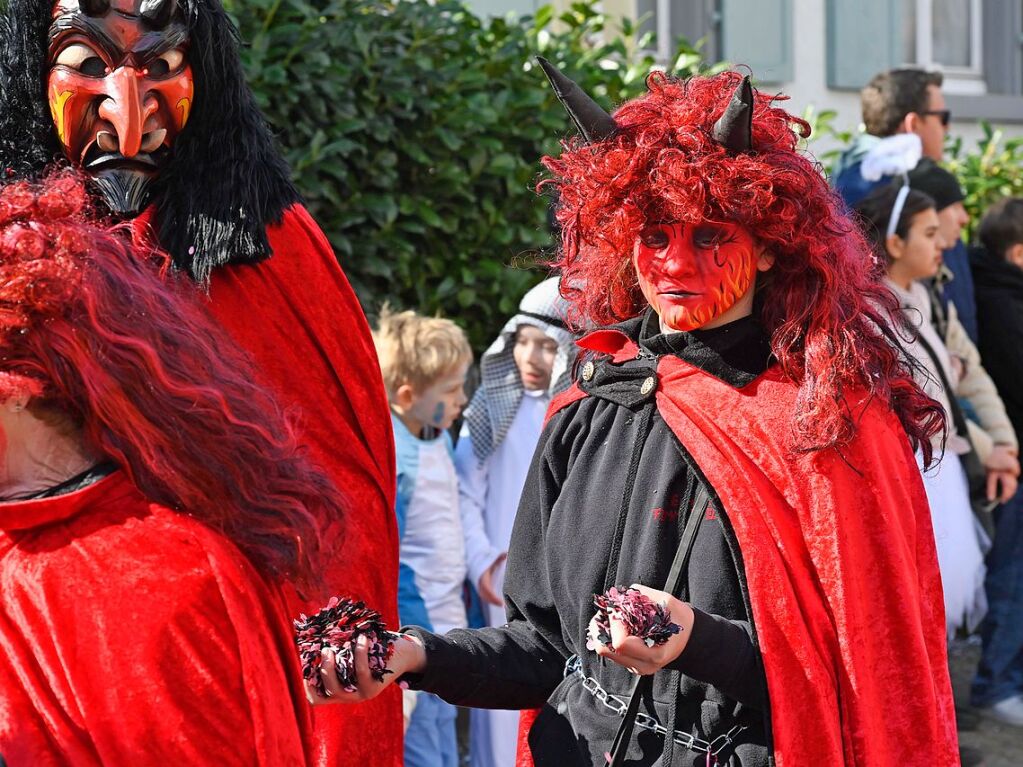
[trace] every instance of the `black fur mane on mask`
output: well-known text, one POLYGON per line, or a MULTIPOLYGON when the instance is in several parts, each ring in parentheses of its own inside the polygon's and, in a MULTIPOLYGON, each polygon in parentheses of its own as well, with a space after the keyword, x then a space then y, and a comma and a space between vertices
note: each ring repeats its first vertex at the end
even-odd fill
MULTIPOLYGON (((154 185, 160 243, 179 267, 204 283, 215 268, 230 263, 253 263, 272 255, 264 227, 280 221, 285 210, 301 198, 290 180, 289 171, 245 81, 238 53, 237 33, 217 0, 180 0, 191 35, 189 58, 194 75, 195 97, 187 126, 175 141, 172 156, 154 185)), ((3 176, 36 177, 63 155, 51 118, 46 93, 46 50, 52 0, 0 0, 0 172, 3 176)))

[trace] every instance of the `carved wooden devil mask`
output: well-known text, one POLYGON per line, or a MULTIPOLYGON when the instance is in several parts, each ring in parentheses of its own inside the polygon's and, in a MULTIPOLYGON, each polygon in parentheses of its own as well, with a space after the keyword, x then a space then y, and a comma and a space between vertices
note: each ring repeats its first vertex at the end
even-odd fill
POLYGON ((134 216, 147 204, 150 184, 168 158, 175 139, 187 123, 193 99, 193 76, 188 61, 189 32, 177 0, 56 0, 48 43, 49 68, 47 94, 57 134, 68 158, 93 177, 112 211, 134 216))

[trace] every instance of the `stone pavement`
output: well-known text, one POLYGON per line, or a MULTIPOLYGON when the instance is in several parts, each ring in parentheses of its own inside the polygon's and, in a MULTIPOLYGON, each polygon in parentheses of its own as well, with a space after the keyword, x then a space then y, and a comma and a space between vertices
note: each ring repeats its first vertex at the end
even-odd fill
POLYGON ((1002 724, 988 719, 969 706, 969 686, 980 655, 980 644, 958 640, 952 643, 950 654, 950 667, 959 723, 960 744, 984 756, 983 767, 1023 767, 1023 729, 1002 724))

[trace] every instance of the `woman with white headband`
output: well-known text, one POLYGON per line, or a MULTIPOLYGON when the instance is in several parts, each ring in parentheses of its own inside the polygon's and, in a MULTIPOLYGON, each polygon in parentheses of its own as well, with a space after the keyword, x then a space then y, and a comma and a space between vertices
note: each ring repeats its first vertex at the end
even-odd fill
POLYGON ((935 277, 941 266, 942 241, 935 201, 930 195, 896 182, 873 192, 855 207, 863 220, 865 233, 890 287, 900 301, 905 324, 901 338, 919 385, 945 408, 949 433, 933 437, 935 453, 942 459, 922 473, 931 510, 944 596, 947 629, 950 636, 961 626, 974 630, 987 610, 984 592, 984 552, 989 542, 975 520, 971 506, 968 482, 962 459, 973 450, 962 427, 954 392, 961 373, 932 322, 932 305, 928 291, 920 281, 935 277))

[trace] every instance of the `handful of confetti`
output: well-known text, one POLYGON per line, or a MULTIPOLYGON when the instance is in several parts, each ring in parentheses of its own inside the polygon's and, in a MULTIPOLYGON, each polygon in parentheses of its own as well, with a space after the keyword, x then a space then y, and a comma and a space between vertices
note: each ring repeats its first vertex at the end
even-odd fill
MULTIPOLYGON (((648 647, 665 644, 671 637, 681 631, 681 627, 673 622, 665 604, 658 604, 636 589, 621 587, 612 587, 604 594, 594 595, 594 603, 598 610, 596 618, 598 633, 596 639, 599 643, 606 646, 611 643, 609 619, 613 617, 623 622, 629 634, 641 638, 648 647)), ((587 642, 587 649, 594 650, 596 645, 591 637, 587 642)))
POLYGON ((387 669, 387 663, 393 652, 393 644, 398 635, 387 631, 381 615, 361 602, 334 596, 322 610, 309 617, 302 615, 294 623, 296 638, 305 679, 312 682, 321 695, 328 697, 320 670, 322 661, 321 650, 328 649, 334 652, 336 672, 345 691, 352 692, 358 688, 353 654, 358 636, 365 636, 369 642, 368 660, 371 676, 379 682, 392 672, 387 669))

